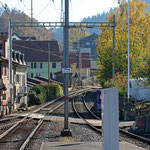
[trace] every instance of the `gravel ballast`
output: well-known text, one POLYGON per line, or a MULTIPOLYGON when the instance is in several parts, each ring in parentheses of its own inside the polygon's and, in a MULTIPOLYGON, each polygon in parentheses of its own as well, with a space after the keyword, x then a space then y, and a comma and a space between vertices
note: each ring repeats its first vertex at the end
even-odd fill
POLYGON ((29 146, 28 146, 27 150, 39 150, 42 143, 43 142, 97 142, 101 141, 101 135, 93 131, 86 126, 85 125, 71 124, 70 123, 69 127, 72 132, 72 136, 70 137, 62 137, 61 134, 62 129, 63 131, 64 125, 62 122, 44 122, 44 123, 40 128, 34 137, 30 142, 29 146))

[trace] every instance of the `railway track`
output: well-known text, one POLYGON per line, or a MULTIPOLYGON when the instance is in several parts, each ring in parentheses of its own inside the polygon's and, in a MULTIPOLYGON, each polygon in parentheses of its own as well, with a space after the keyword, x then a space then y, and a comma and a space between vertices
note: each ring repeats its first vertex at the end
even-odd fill
MULTIPOLYGON (((137 135, 126 130, 125 129, 124 127, 120 128, 119 127, 120 136, 125 136, 123 137, 130 138, 132 140, 136 140, 136 142, 142 142, 144 144, 150 144, 150 139, 137 135)), ((89 122, 88 121, 88 120, 84 118, 85 117, 80 114, 82 113, 79 113, 76 107, 75 101, 76 97, 74 97, 72 103, 73 108, 75 112, 80 119, 84 120, 89 127, 101 134, 102 134, 102 130, 96 127, 92 124, 89 122)), ((93 119, 100 120, 102 120, 92 112, 88 106, 86 102, 85 98, 82 98, 83 103, 83 107, 85 107, 85 108, 92 117, 93 115, 93 119)), ((82 96, 85 97, 85 95, 88 93, 86 93, 82 96)))
MULTIPOLYGON (((79 118, 85 121, 88 126, 99 133, 102 134, 102 130, 99 129, 92 124, 88 121, 86 120, 88 119, 83 118, 81 113, 78 112, 75 102, 76 100, 77 95, 78 97, 78 92, 73 98, 72 102, 72 106, 74 111, 79 118)), ((87 104, 86 106, 84 102, 85 109, 87 109, 87 112, 88 110, 93 118, 93 113, 88 109, 87 108, 87 104)), ((82 93, 79 95, 83 94, 85 93, 82 93)), ((91 90, 90 89, 90 91, 91 91, 91 90)))
MULTIPOLYGON (((44 121, 43 119, 35 120, 31 118, 29 118, 29 115, 25 117, 22 119, 18 121, 20 122, 15 122, 15 124, 8 129, 6 133, 7 133, 4 137, 0 139, 0 149, 6 149, 7 147, 7 150, 11 149, 11 150, 15 149, 16 150, 22 150, 28 147, 29 142, 31 146, 31 139, 35 139, 38 137, 34 136, 43 123, 44 121), (10 138, 7 139, 7 135, 10 137, 12 137, 12 139, 10 138), (13 139, 13 137, 15 137, 18 136, 17 138, 13 139), (15 144, 17 146, 13 147, 15 146, 11 146, 15 144), (18 132, 19 134, 19 135, 17 134, 18 132), (9 145, 10 143, 10 147, 9 145)), ((55 100, 43 105, 43 106, 31 112, 30 111, 30 115, 34 113, 39 113, 45 115, 49 115, 58 109, 65 104, 64 103, 64 102, 59 99, 57 99, 55 100)), ((88 113, 93 117, 90 118, 100 119, 100 118, 95 116, 95 113, 93 116, 93 114, 88 107, 88 103, 86 103, 86 99, 84 99, 85 95, 84 93, 87 92, 87 89, 85 89, 82 90, 77 92, 75 91, 68 96, 73 97, 81 96, 83 101, 83 104, 88 113)), ((122 130, 120 127, 120 136, 124 135, 128 138, 137 140, 137 139, 141 142, 149 144, 150 143, 149 139, 143 138, 142 138, 139 136, 135 135, 132 133, 128 132, 122 128, 122 130)), ((78 117, 84 120, 87 124, 91 128, 97 132, 101 135, 102 132, 101 129, 96 127, 87 121, 87 117, 85 120, 81 114, 80 112, 78 116, 78 117)), ((73 108, 77 106, 75 98, 73 98, 72 101, 73 108)), ((4 120, 1 122, 5 123, 8 123, 9 118, 8 120, 4 120)), ((78 110, 76 110, 77 112, 78 114, 78 110)), ((1 133, 0 138, 2 135, 1 133)), ((92 90, 90 89, 88 89, 88 90, 92 90)))
MULTIPOLYGON (((27 147, 27 146, 30 140, 34 135, 42 124, 44 120, 43 119, 43 118, 39 120, 38 121, 31 118, 29 118, 32 114, 39 113, 45 115, 49 115, 59 108, 64 105, 64 102, 61 101, 62 97, 61 97, 45 104, 39 108, 33 111, 32 111, 26 116, 22 119, 18 121, 14 122, 11 122, 13 123, 6 126, 12 125, 11 127, 0 135, 0 149, 6 149, 7 147, 7 150, 11 149, 11 150, 13 149, 18 150, 16 149, 23 150, 27 147), (14 144, 11 143, 15 143, 15 147, 14 144)), ((75 90, 73 93, 72 91, 69 95, 71 98, 76 92, 75 90)))

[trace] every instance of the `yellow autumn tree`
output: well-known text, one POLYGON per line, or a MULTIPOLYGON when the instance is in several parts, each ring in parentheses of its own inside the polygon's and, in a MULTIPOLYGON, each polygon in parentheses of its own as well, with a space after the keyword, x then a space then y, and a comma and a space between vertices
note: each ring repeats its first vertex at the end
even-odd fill
MULTIPOLYGON (((147 75, 147 71, 148 65, 147 61, 150 53, 150 42, 149 38, 150 34, 150 14, 147 10, 146 12, 147 5, 146 3, 139 0, 134 0, 130 1, 130 75, 134 78, 139 77, 143 77, 147 75)), ((127 6, 127 2, 122 2, 119 8, 116 8, 116 12, 114 14, 114 12, 109 14, 108 21, 112 22, 113 20, 113 15, 116 14, 116 21, 117 25, 115 31, 115 72, 119 72, 122 76, 127 76, 128 60, 128 31, 127 6)), ((103 28, 99 29, 102 30, 102 35, 99 39, 99 43, 97 48, 99 53, 98 60, 99 69, 98 76, 99 79, 102 84, 107 80, 112 78, 112 73, 113 51, 113 33, 111 28, 103 28)))

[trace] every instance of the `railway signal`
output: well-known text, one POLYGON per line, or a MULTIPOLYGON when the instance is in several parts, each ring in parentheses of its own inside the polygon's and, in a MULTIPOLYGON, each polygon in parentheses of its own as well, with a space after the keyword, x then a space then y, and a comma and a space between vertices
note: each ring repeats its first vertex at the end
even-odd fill
POLYGON ((97 90, 97 110, 101 110, 101 101, 102 103, 101 95, 101 91, 99 90, 97 90))

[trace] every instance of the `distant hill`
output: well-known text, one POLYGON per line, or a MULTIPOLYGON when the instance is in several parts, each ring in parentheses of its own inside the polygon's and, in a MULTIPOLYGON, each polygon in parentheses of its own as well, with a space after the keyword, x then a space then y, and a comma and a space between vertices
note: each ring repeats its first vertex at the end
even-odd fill
MULTIPOLYGON (((95 16, 84 18, 80 21, 83 22, 96 22, 103 21, 107 21, 108 13, 108 12, 105 13, 104 11, 102 14, 98 14, 95 16)), ((57 40, 61 43, 64 41, 62 41, 63 39, 63 28, 59 28, 55 29, 49 29, 50 33, 51 33, 52 37, 53 38, 57 40)), ((91 29, 87 29, 87 32, 91 33, 89 34, 96 33, 100 34, 100 30, 98 28, 95 28, 91 29)), ((112 12, 112 9, 111 10, 112 12)))
MULTIPOLYGON (((15 22, 19 21, 24 22, 29 22, 30 20, 29 15, 28 17, 25 13, 18 10, 14 9, 13 10, 7 9, 7 11, 6 13, 6 9, 5 12, 1 7, 0 10, 0 32, 8 32, 8 26, 9 18, 8 14, 6 14, 9 13, 12 17, 12 21, 15 22)), ((22 37, 25 36, 35 36, 37 40, 48 40, 52 38, 52 37, 49 31, 45 28, 36 28, 32 27, 32 28, 30 27, 26 28, 20 27, 17 27, 13 28, 12 32, 17 34, 17 35, 22 37)), ((36 21, 35 19, 34 21, 36 21)))
MULTIPOLYGON (((98 14, 90 17, 90 16, 86 18, 86 17, 81 20, 81 22, 94 22, 107 21, 108 15, 108 13, 113 11, 116 9, 110 9, 110 11, 108 12, 103 12, 102 14, 98 14)), ((49 29, 49 30, 52 35, 52 37, 62 43, 63 41, 62 42, 63 38, 62 36, 63 34, 63 30, 62 28, 58 28, 53 30, 49 29)), ((96 33, 100 34, 100 30, 98 28, 95 28, 91 29, 87 29, 87 32, 91 33, 89 34, 96 33)), ((150 0, 142 0, 144 1, 149 4, 150 4, 150 0)), ((146 9, 150 11, 150 6, 146 9)))

